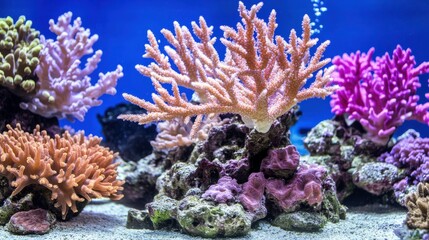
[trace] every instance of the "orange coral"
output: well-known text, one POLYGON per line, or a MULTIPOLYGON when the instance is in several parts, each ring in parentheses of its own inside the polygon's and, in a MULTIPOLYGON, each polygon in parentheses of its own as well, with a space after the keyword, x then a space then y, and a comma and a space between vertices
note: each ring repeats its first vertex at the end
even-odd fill
POLYGON ((41 131, 39 126, 31 133, 24 132, 19 125, 14 129, 8 124, 9 130, 0 135, 0 173, 8 178, 11 185, 14 189, 12 196, 16 195, 27 186, 34 184, 44 186, 52 192, 51 198, 55 203, 55 207, 61 210, 64 219, 68 211, 78 212, 76 202, 89 201, 93 198, 108 197, 113 200, 120 200, 124 195, 117 193, 122 190, 123 181, 117 180, 117 173, 116 169, 119 163, 113 163, 115 154, 107 148, 100 146, 101 138, 90 136, 86 138, 82 131, 72 136, 69 132, 51 138, 46 131, 41 131))

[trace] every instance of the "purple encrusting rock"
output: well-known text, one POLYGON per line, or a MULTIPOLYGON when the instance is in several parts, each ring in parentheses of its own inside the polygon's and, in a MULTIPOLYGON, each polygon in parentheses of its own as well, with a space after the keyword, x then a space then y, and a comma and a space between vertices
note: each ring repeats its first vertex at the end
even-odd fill
POLYGON ((295 146, 289 145, 283 148, 273 149, 269 151, 267 156, 262 160, 260 169, 266 176, 270 176, 282 178, 288 178, 293 175, 297 168, 299 163, 300 156, 295 146))
POLYGON ((9 231, 15 234, 44 234, 48 232, 56 221, 55 215, 48 211, 47 210, 38 208, 33 210, 25 211, 18 212, 13 215, 10 220, 6 227, 9 231))
POLYGON ((242 192, 239 197, 241 203, 245 208, 246 209, 252 212, 254 212, 263 207, 264 192, 266 184, 266 180, 263 173, 261 172, 257 172, 259 173, 253 173, 249 176, 249 180, 245 183, 243 184, 243 188, 242 192))
POLYGON ((217 184, 211 185, 207 191, 202 195, 202 198, 220 203, 224 203, 232 201, 234 201, 236 196, 241 192, 241 187, 237 182, 236 180, 228 176, 224 176, 218 180, 217 184))
POLYGON ((269 199, 272 201, 285 212, 291 212, 296 210, 300 207, 301 203, 306 203, 311 206, 317 206, 323 201, 323 181, 327 174, 326 169, 318 165, 310 165, 302 164, 298 170, 290 181, 286 182, 282 179, 268 179, 266 186, 266 193, 269 199))

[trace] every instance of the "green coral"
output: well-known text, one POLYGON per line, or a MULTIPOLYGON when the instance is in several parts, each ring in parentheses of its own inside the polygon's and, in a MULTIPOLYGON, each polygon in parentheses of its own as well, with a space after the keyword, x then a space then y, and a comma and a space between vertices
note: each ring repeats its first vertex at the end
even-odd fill
POLYGON ((24 16, 20 16, 16 22, 10 17, 0 18, 0 85, 8 88, 18 93, 30 93, 34 91, 36 86, 36 76, 34 71, 39 63, 39 54, 43 47, 40 43, 39 37, 40 33, 33 28, 31 28, 32 22, 28 20, 27 22, 24 16))

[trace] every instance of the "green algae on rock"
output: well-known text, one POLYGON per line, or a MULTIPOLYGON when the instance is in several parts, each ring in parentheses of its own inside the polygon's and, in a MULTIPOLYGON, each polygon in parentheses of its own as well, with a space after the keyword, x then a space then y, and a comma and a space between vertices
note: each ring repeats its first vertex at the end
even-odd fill
POLYGON ((317 231, 321 229, 325 226, 327 222, 327 218, 323 215, 317 212, 313 212, 297 211, 298 212, 287 213, 283 213, 278 216, 273 220, 272 224, 281 228, 285 230, 296 231, 301 231, 310 232, 317 231))
POLYGON ((190 234, 205 237, 232 237, 245 235, 251 230, 251 220, 241 204, 234 204, 230 205, 221 203, 222 204, 215 204, 214 202, 201 199, 195 196, 189 196, 180 201, 177 211, 177 218, 178 222, 183 229, 190 234))

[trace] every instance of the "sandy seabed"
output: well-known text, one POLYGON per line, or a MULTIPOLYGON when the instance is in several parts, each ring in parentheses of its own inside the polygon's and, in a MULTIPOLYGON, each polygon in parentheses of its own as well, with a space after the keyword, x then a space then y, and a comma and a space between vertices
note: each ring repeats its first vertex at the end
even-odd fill
MULTIPOLYGON (((155 230, 145 230, 127 229, 125 226, 127 218, 128 207, 108 201, 95 201, 85 207, 82 213, 77 217, 67 222, 57 222, 53 229, 47 234, 43 235, 31 235, 21 236, 13 235, 8 232, 4 228, 0 230, 0 239, 3 240, 37 240, 39 239, 48 240, 132 240, 137 239, 152 240, 175 239, 173 240, 198 239, 202 238, 189 236, 178 232, 155 230)), ((331 223, 327 224, 322 231, 311 233, 285 231, 264 221, 258 223, 249 234, 243 237, 233 238, 239 240, 246 240, 251 239, 262 240, 299 239, 308 240, 312 239, 317 240, 355 240, 389 239, 387 240, 399 239, 394 233, 395 229, 400 228, 405 219, 406 213, 405 209, 381 206, 382 205, 370 205, 362 207, 356 207, 350 208, 347 212, 347 218, 335 224, 331 223)))

